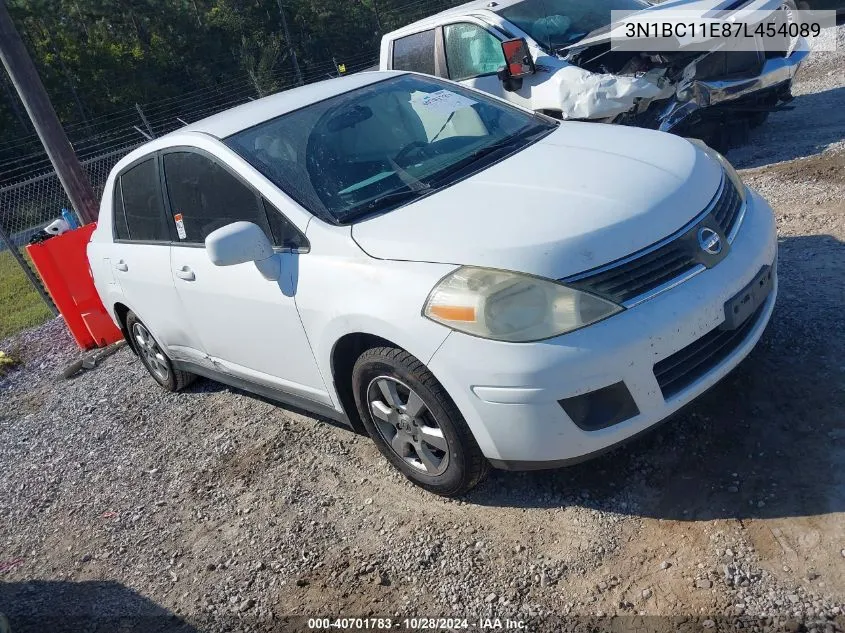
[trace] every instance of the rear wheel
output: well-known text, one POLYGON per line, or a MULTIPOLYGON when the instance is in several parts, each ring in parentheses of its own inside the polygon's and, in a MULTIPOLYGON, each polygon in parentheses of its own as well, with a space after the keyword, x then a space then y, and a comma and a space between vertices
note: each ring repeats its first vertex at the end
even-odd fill
POLYGON ((126 319, 126 325, 133 348, 152 377, 166 390, 175 392, 180 390, 195 380, 196 376, 188 372, 175 369, 172 362, 162 349, 148 329, 137 317, 133 312, 128 312, 126 319))
POLYGON ((383 455, 410 480, 425 489, 444 496, 461 495, 477 485, 487 474, 489 466, 459 411, 445 390, 419 360, 403 350, 392 347, 380 347, 365 351, 356 362, 353 371, 353 389, 358 411, 370 435, 383 455))

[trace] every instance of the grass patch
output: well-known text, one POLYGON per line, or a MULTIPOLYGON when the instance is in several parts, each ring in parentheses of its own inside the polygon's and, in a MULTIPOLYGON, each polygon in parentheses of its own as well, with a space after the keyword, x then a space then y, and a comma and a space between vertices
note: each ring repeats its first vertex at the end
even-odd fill
POLYGON ((18 360, 12 356, 8 355, 4 352, 0 350, 0 377, 4 376, 15 367, 20 364, 18 360))
POLYGON ((0 341, 24 329, 38 325, 52 318, 52 313, 38 293, 33 287, 13 256, 8 250, 0 251, 0 341))

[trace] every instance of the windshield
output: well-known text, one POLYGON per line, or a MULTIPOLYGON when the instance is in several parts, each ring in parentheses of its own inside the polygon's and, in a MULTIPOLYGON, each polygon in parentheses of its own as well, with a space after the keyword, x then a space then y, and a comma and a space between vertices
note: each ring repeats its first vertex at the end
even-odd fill
POLYGON ((640 11, 650 6, 640 0, 523 0, 525 1, 497 10, 499 14, 533 38, 536 42, 551 52, 572 44, 583 38, 591 32, 611 24, 611 11, 640 11))
POLYGON ((482 168, 500 156, 525 146, 537 135, 552 130, 555 124, 476 92, 431 78, 408 74, 392 78, 302 108, 228 137, 225 142, 280 188, 312 213, 331 222, 340 223, 397 207, 464 177, 466 170, 482 168))

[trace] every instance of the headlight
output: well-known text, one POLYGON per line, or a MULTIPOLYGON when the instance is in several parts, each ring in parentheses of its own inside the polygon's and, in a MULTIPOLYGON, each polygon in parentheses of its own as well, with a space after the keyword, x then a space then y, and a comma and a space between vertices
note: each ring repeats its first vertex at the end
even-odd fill
POLYGON ((484 338, 510 342, 528 342, 553 337, 583 327, 619 312, 624 308, 602 298, 570 288, 554 281, 519 273, 474 267, 462 267, 442 279, 430 294, 423 310, 425 316, 452 329, 484 338))
POLYGON ((699 139, 688 138, 689 141, 701 149, 702 151, 721 165, 726 175, 736 188, 743 202, 746 200, 746 188, 741 178, 735 169, 727 159, 718 152, 699 139))

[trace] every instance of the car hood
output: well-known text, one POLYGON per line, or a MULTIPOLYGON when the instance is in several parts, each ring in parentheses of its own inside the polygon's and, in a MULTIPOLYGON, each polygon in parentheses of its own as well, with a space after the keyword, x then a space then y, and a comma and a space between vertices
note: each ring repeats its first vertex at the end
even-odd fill
POLYGON ((721 166, 681 137, 647 130, 600 124, 573 122, 561 124, 556 131, 525 149, 472 176, 411 204, 352 225, 352 236, 365 252, 374 258, 483 266, 518 271, 553 278, 562 278, 618 259, 651 245, 681 228, 708 206, 721 181, 721 166))

